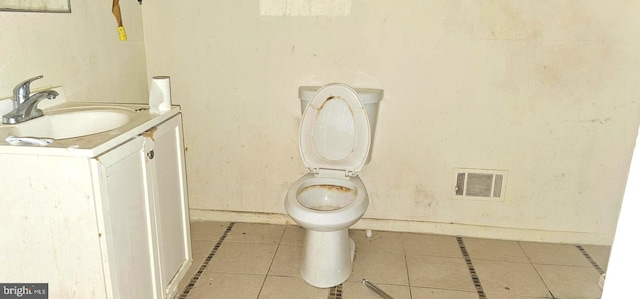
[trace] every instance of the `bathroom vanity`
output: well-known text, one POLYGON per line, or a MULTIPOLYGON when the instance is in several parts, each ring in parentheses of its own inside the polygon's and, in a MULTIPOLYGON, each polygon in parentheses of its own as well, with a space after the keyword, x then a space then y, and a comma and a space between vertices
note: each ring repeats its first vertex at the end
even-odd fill
POLYGON ((0 282, 31 283, 48 283, 49 298, 172 298, 180 281, 191 264, 191 256, 181 112, 177 106, 161 114, 149 113, 147 106, 135 104, 104 104, 74 103, 62 101, 43 108, 45 115, 41 122, 22 127, 7 125, 0 125, 0 282), (53 135, 67 137, 54 139, 51 144, 40 146, 27 143, 9 144, 4 137, 22 131, 46 137, 53 135), (64 132, 81 130, 70 135, 64 132), (69 128, 65 121, 72 122, 69 128))

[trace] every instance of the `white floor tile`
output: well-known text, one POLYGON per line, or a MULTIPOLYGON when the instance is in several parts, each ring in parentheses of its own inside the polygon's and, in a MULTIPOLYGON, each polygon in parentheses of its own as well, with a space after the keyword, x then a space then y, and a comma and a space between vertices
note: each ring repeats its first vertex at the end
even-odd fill
MULTIPOLYGON (((380 299, 380 297, 360 282, 354 282, 350 281, 344 283, 342 288, 343 292, 343 298, 346 299, 356 298, 359 299, 380 299)), ((375 284, 376 288, 377 287, 393 298, 396 299, 411 299, 411 295, 410 288, 407 286, 392 285, 384 284, 375 284)))
POLYGON ((231 231, 226 238, 224 242, 235 242, 254 243, 277 244, 281 241, 285 227, 281 225, 276 225, 252 223, 235 223, 231 231))
POLYGON ((595 299, 600 298, 602 292, 598 286, 598 282, 600 275, 596 269, 587 267, 562 266, 556 265, 534 265, 540 275, 550 290, 554 297, 559 298, 570 298, 595 299))
POLYGON ((486 260, 475 260, 473 263, 482 286, 486 293, 501 294, 511 296, 535 296, 540 297, 551 296, 544 283, 532 265, 528 263, 520 263, 486 260))
POLYGON ((320 299, 326 299, 329 293, 329 289, 323 289, 314 287, 308 284, 299 278, 274 276, 267 276, 259 296, 258 299, 278 299, 291 298, 320 299))
POLYGON ((264 280, 264 276, 260 275, 234 274, 230 273, 225 273, 205 272, 200 278, 188 297, 190 299, 230 298, 239 299, 255 299, 258 295, 264 280))
POLYGON ((273 259, 277 248, 277 244, 242 243, 234 242, 224 242, 210 262, 206 271, 226 273, 251 274, 259 274, 266 275, 273 259))
POLYGON ((366 236, 366 231, 362 230, 350 230, 350 237, 355 241, 357 250, 364 251, 376 251, 380 252, 403 253, 404 248, 403 243, 403 233, 396 232, 374 231, 373 230, 371 238, 366 236))
POLYGON ((518 242, 514 241, 468 238, 463 238, 463 241, 470 257, 473 260, 481 259, 514 262, 521 262, 528 263, 529 259, 518 242))
POLYGON ((204 240, 211 241, 215 240, 214 244, 218 241, 228 227, 229 223, 225 222, 199 221, 194 221, 190 223, 191 231, 191 240, 204 240))
POLYGON ((296 277, 300 277, 299 271, 299 267, 302 259, 302 251, 303 247, 298 245, 294 245, 280 244, 270 269, 269 271, 269 275, 283 276, 296 277))
POLYGON ((408 286, 408 278, 405 258, 403 253, 374 252, 372 251, 358 251, 356 254, 352 271, 352 275, 349 277, 349 281, 360 282, 363 278, 375 283, 402 285, 408 286))
POLYGON ((302 246, 304 244, 305 230, 305 229, 299 226, 293 225, 287 225, 285 229, 284 234, 282 238, 281 244, 298 245, 302 246))
POLYGON ((531 263, 536 264, 562 265, 575 266, 592 267, 591 263, 589 262, 575 245, 563 244, 540 243, 528 242, 520 242, 521 245, 528 257, 531 263))
POLYGON ((426 288, 416 287, 411 287, 411 291, 412 299, 475 299, 479 298, 478 293, 474 291, 461 291, 441 289, 426 288))
POLYGON ((408 255, 424 255, 446 257, 462 258, 462 254, 456 238, 452 236, 407 233, 403 233, 405 253, 408 255))
POLYGON ((465 260, 461 258, 454 258, 433 256, 413 255, 407 255, 407 262, 410 284, 412 286, 467 291, 474 291, 476 290, 468 270, 465 260))

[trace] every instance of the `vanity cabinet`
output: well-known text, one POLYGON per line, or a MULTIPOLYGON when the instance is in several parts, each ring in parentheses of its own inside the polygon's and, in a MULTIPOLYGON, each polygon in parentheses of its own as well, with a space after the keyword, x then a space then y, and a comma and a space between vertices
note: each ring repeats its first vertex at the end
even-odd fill
POLYGON ((178 284, 191 264, 191 255, 181 114, 177 113, 173 117, 151 126, 129 140, 94 157, 82 157, 51 155, 0 154, 0 204, 0 259, 0 282, 33 283, 48 283, 50 298, 108 298, 112 299, 171 298, 176 294, 178 284))

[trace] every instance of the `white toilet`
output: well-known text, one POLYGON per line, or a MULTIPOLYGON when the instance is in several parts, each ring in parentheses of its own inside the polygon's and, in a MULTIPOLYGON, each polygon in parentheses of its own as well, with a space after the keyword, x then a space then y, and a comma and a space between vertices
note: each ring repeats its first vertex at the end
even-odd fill
POLYGON ((301 277, 311 285, 322 288, 331 287, 342 283, 350 276, 355 250, 355 243, 348 237, 348 228, 359 220, 366 211, 369 201, 365 186, 357 174, 370 159, 370 151, 376 125, 379 102, 383 99, 383 89, 354 89, 344 84, 335 83, 320 87, 303 86, 299 88, 299 95, 303 112, 303 119, 300 127, 299 146, 303 161, 310 171, 291 185, 285 199, 285 208, 290 217, 297 223, 306 229, 305 240, 300 270, 301 277))

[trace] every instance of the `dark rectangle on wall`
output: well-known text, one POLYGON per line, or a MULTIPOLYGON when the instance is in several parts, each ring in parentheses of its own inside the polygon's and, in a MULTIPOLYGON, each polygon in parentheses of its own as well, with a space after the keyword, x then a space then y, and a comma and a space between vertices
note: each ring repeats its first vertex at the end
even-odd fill
POLYGON ((0 299, 13 299, 17 298, 24 299, 48 299, 48 283, 0 283, 0 299))
POLYGON ((466 196, 485 197, 490 197, 491 195, 493 179, 493 174, 469 173, 467 180, 467 189, 466 196))

